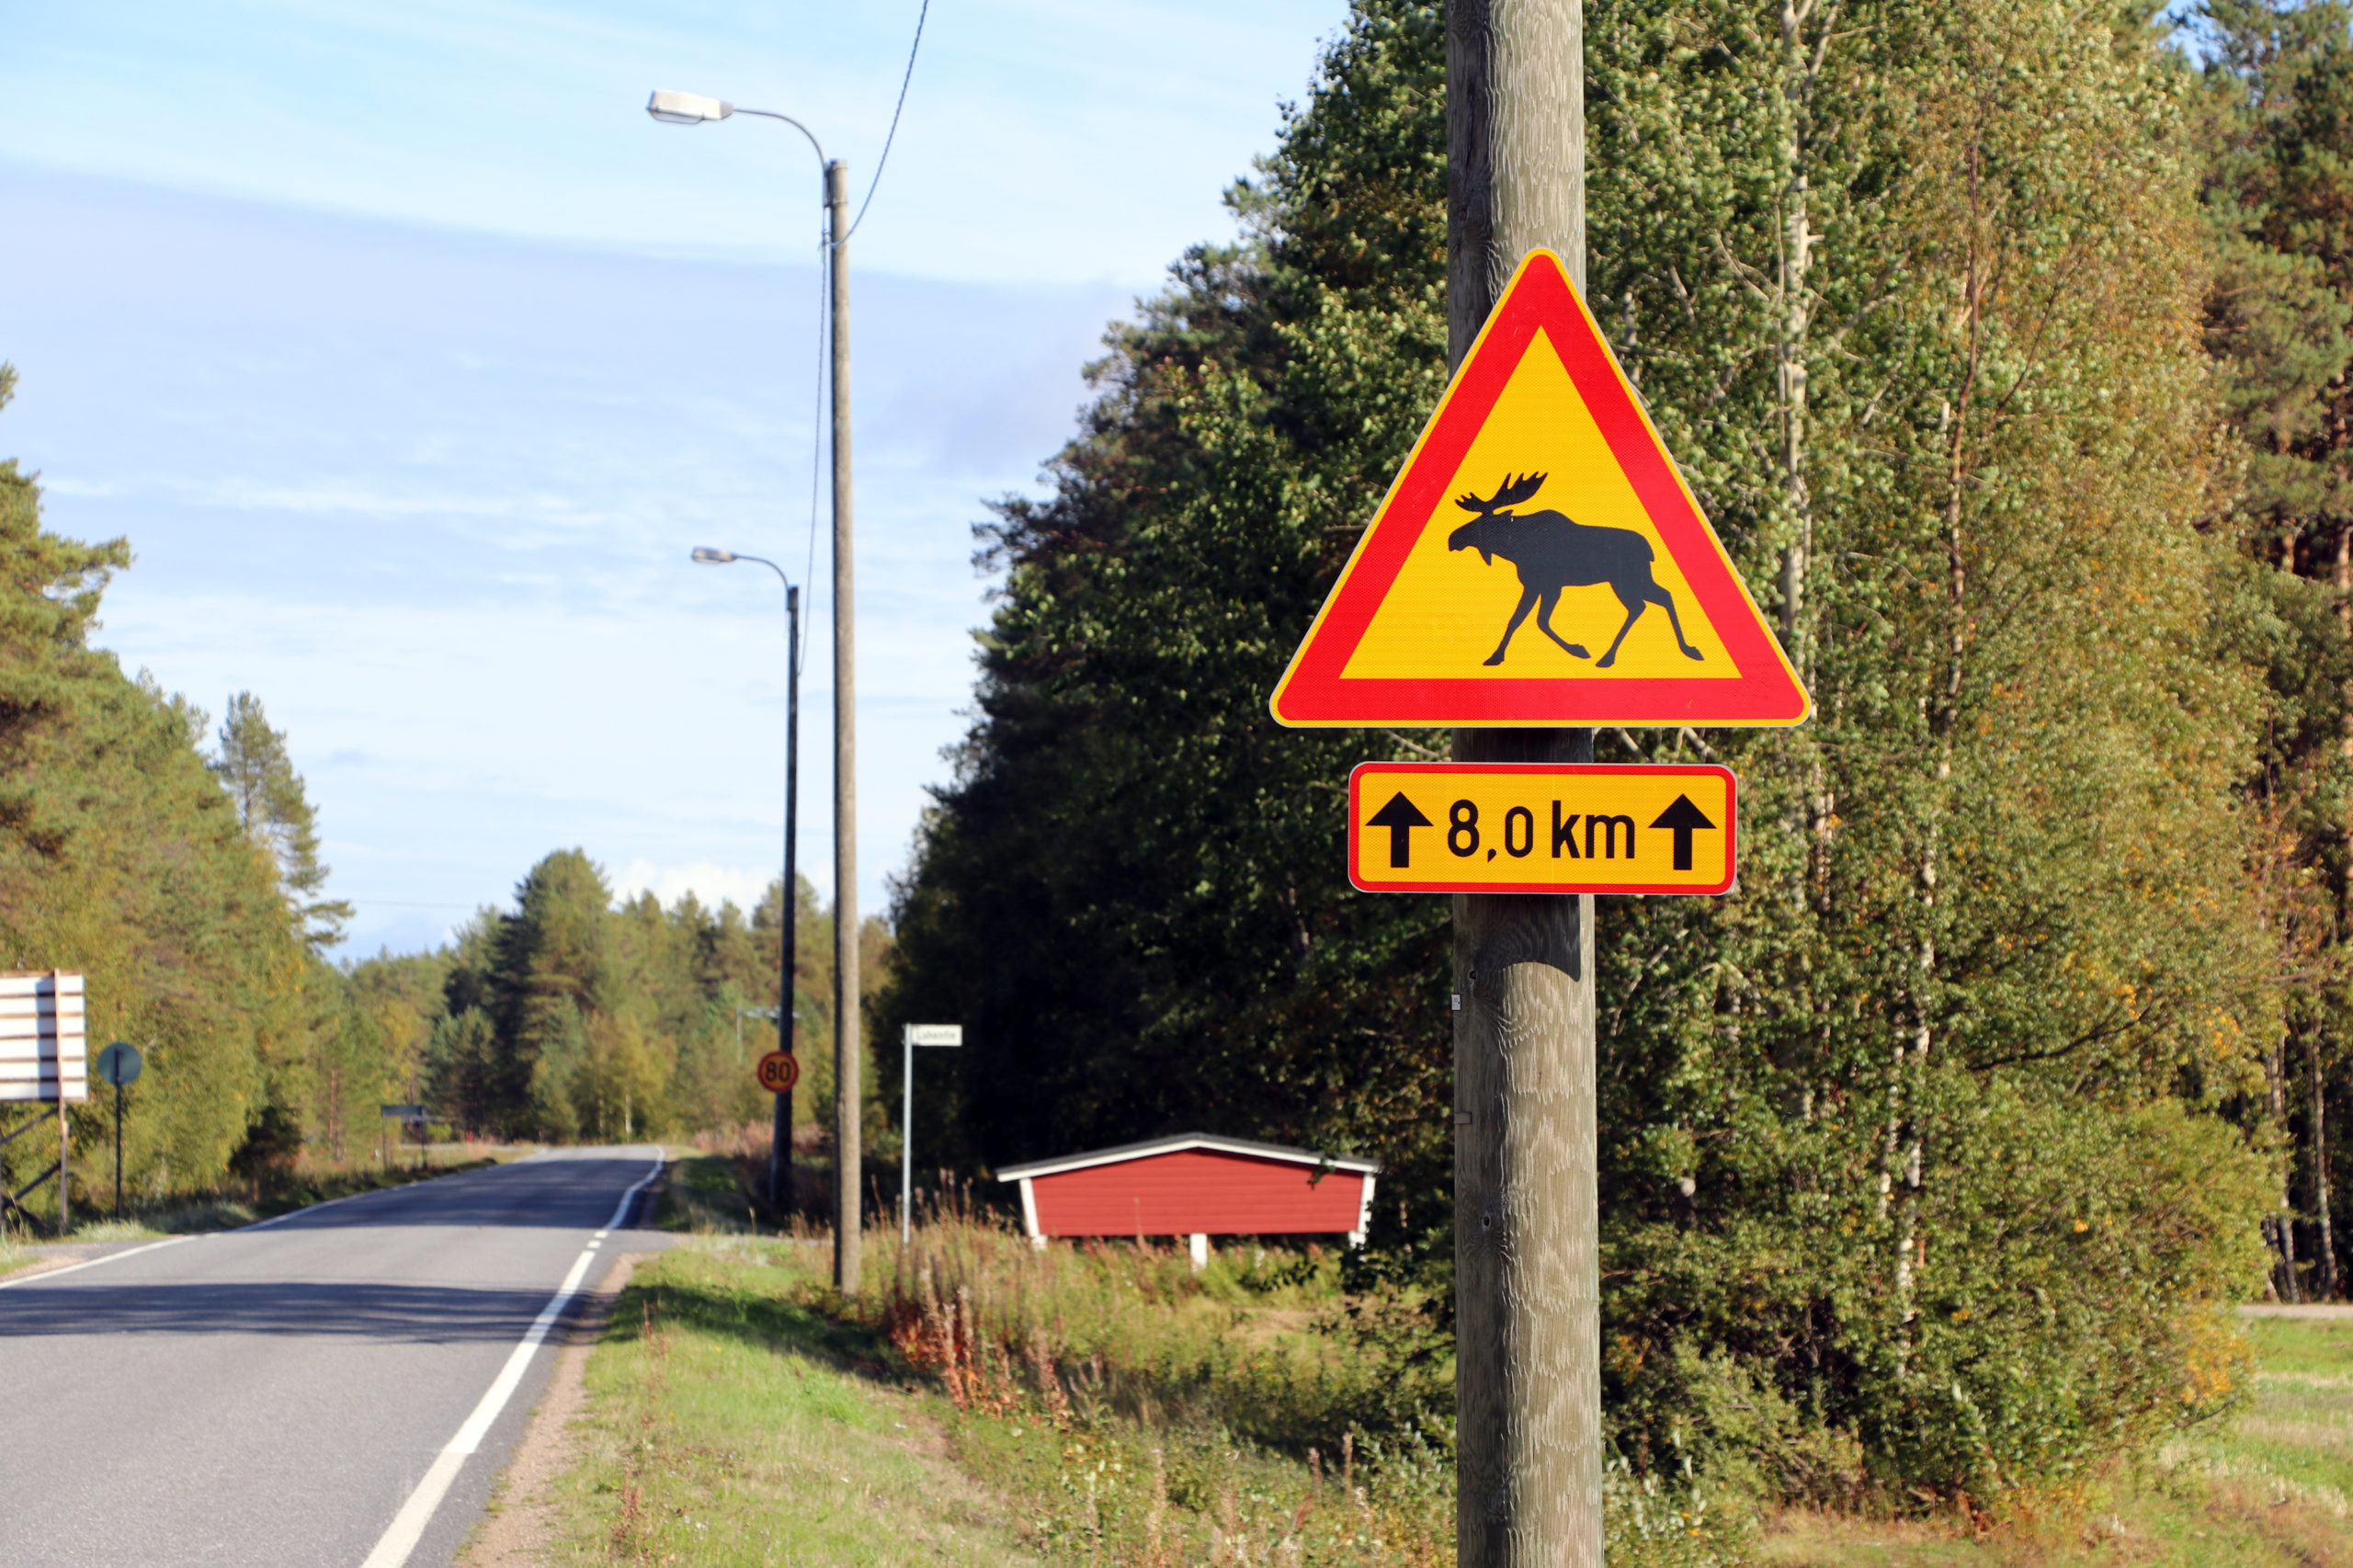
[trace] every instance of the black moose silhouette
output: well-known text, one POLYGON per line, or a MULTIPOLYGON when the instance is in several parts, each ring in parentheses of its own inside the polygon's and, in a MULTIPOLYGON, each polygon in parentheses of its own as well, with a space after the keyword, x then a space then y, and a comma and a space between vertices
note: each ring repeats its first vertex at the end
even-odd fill
POLYGON ((1563 588, 1607 583, 1626 609, 1626 619, 1596 667, 1612 666, 1620 645, 1649 603, 1664 607, 1680 651, 1693 661, 1705 656, 1684 639, 1673 598, 1652 576, 1653 550, 1648 540, 1632 530, 1582 525, 1552 509, 1518 517, 1510 508, 1534 495, 1549 475, 1532 473, 1506 479, 1494 496, 1483 500, 1472 494, 1456 498, 1456 506, 1479 516, 1451 533, 1449 550, 1476 549, 1486 565, 1498 554, 1516 565, 1524 590, 1495 652, 1483 664, 1501 665, 1510 641, 1533 607, 1540 630, 1575 658, 1590 657, 1585 646, 1565 642, 1549 624, 1563 588))

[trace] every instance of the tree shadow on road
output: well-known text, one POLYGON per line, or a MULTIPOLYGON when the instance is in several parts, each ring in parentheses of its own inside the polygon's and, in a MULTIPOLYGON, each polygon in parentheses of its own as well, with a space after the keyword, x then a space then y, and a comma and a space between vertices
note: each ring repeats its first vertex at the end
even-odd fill
POLYGON ((522 1337, 553 1293, 547 1284, 514 1289, 404 1285, 389 1283, 247 1282, 87 1283, 80 1277, 60 1280, 56 1289, 25 1288, 0 1295, 0 1338, 154 1335, 264 1335, 358 1337, 406 1344, 511 1343, 522 1337))

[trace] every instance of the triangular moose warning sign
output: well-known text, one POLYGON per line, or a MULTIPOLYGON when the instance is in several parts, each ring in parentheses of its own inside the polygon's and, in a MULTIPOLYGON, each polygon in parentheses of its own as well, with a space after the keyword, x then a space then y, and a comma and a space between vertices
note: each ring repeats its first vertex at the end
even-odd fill
POLYGON ((1270 707, 1278 722, 1296 726, 1795 725, 1808 716, 1809 699, 1553 253, 1538 249, 1522 261, 1275 690, 1270 707))

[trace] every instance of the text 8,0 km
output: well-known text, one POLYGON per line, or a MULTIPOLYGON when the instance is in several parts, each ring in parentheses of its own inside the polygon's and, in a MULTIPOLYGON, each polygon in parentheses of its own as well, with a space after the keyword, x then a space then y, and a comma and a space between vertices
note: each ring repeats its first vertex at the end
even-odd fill
POLYGON ((1730 890, 1735 863, 1736 780, 1727 768, 1701 766, 1367 764, 1356 769, 1350 779, 1349 871, 1353 884, 1368 892, 1719 893, 1730 890))

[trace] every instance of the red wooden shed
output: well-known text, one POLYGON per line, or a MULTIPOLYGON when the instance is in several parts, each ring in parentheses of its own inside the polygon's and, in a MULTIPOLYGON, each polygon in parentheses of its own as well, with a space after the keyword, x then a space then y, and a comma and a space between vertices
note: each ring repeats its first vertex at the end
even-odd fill
POLYGON ((1378 1163, 1288 1147, 1200 1134, 1184 1134, 1004 1168, 997 1179, 1019 1184, 1025 1226, 1035 1246, 1043 1247, 1048 1237, 1186 1235, 1197 1269, 1207 1263, 1209 1235, 1223 1234, 1345 1233, 1351 1246, 1362 1246, 1370 1222, 1378 1163))

